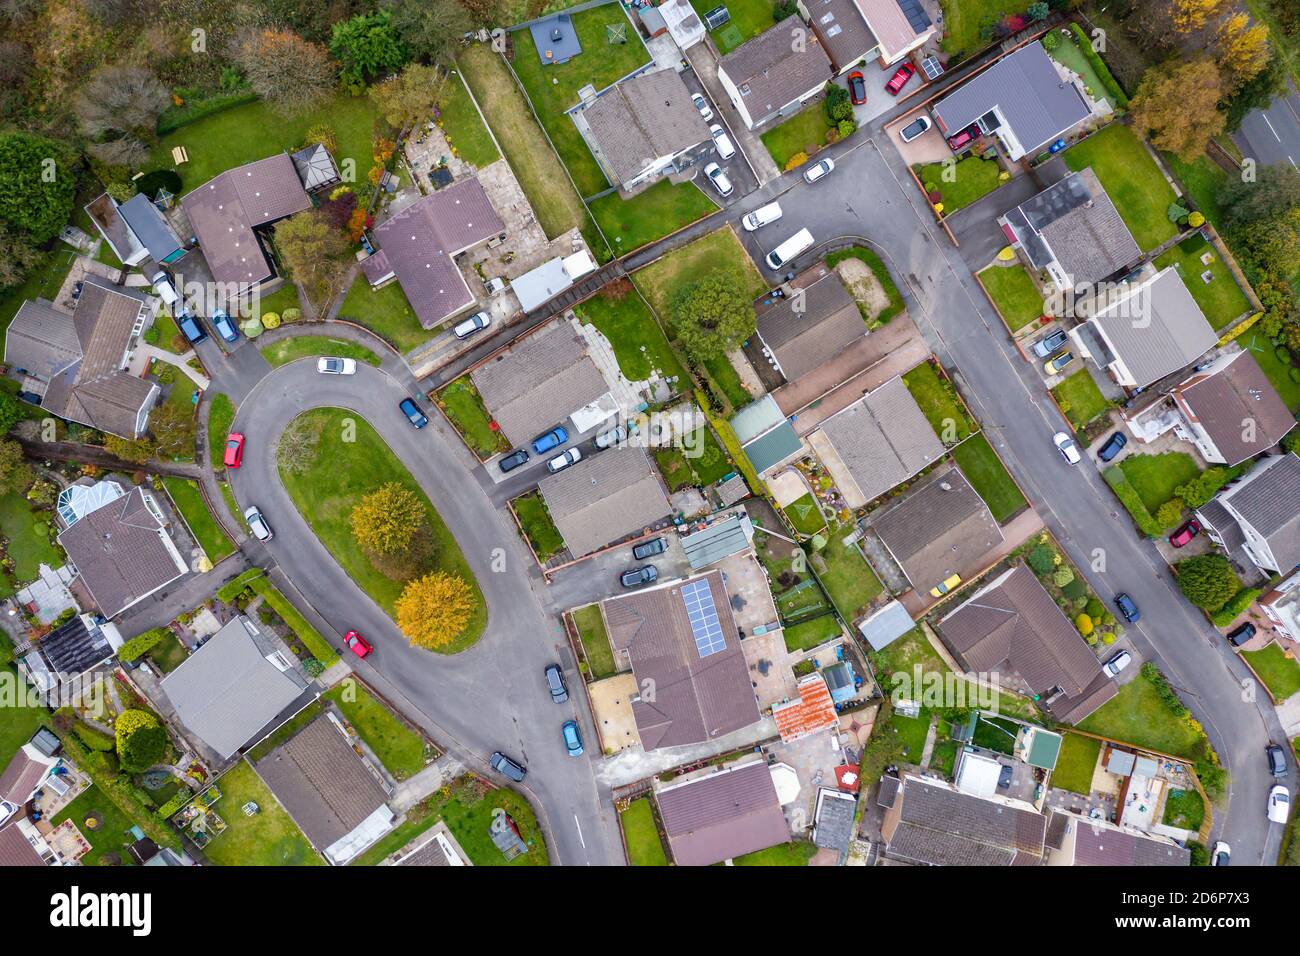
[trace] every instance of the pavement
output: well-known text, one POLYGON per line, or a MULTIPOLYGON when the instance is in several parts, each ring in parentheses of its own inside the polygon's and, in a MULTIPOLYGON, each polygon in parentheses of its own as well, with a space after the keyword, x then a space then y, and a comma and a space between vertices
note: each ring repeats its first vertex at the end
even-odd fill
POLYGON ((1246 157, 1253 159, 1260 165, 1271 165, 1288 161, 1295 167, 1300 161, 1300 96, 1293 80, 1288 80, 1288 93, 1274 98, 1267 109, 1256 109, 1246 115, 1238 131, 1231 136, 1246 157))

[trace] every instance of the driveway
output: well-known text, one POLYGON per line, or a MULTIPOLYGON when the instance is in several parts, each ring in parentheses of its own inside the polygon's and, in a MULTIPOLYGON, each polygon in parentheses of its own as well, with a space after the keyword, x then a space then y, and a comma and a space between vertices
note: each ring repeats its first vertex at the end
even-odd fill
POLYGON ((961 258, 973 272, 988 266, 1008 243, 1006 236, 996 221, 998 217, 1038 194, 1049 182, 1042 185, 1028 174, 1015 177, 971 205, 957 211, 946 220, 958 242, 961 258))

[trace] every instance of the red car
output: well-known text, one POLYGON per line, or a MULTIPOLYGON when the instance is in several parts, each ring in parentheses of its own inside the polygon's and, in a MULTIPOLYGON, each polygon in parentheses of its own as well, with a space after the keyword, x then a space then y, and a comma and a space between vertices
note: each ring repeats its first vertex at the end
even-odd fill
POLYGON ((369 655, 373 651, 373 647, 355 631, 348 631, 344 638, 344 642, 346 646, 353 650, 356 655, 363 658, 369 655))
POLYGON ((886 91, 892 95, 896 96, 916 72, 915 66, 910 62, 904 62, 887 83, 885 87, 886 91))
POLYGON ((1185 546, 1195 537, 1199 534, 1202 528, 1197 520, 1191 519, 1182 525, 1173 532, 1169 539, 1170 544, 1177 549, 1185 546))
POLYGON ((953 151, 960 150, 981 134, 978 124, 976 123, 947 138, 947 143, 953 151))
POLYGON ((244 446, 244 436, 239 433, 229 433, 227 440, 224 455, 224 465, 232 469, 240 467, 244 446))
POLYGON ((847 82, 852 104, 857 105, 861 105, 867 103, 867 95, 864 76, 862 72, 855 70, 848 75, 847 82))

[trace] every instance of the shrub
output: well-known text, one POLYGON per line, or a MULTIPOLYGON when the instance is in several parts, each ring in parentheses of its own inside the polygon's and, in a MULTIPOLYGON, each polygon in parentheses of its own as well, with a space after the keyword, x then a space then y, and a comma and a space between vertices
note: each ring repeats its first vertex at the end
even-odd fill
POLYGON ((1043 46, 1049 53, 1059 48, 1061 41, 1061 36, 1058 31, 1052 30, 1043 37, 1041 42, 1043 46))
POLYGON ((286 323, 292 323, 298 321, 301 317, 301 309, 296 307, 291 307, 283 310, 281 314, 282 321, 286 323))
POLYGON ((128 662, 134 661, 148 652, 167 636, 170 632, 165 628, 154 628, 126 641, 118 652, 119 661, 128 662))
POLYGON ((784 170, 789 171, 794 169, 802 165, 808 161, 808 155, 806 151, 799 151, 792 155, 785 165, 784 170))
POLYGON ((118 717, 115 723, 117 752, 122 769, 129 772, 138 772, 148 769, 162 758, 167 746, 167 735, 161 724, 153 714, 142 710, 125 710, 118 717))
POLYGON ((272 312, 268 312, 261 315, 261 324, 267 330, 271 330, 279 327, 281 323, 281 317, 278 313, 272 312))
POLYGON ((1283 364, 1289 364, 1291 360, 1291 354, 1288 348, 1283 345, 1278 345, 1275 349, 1275 356, 1278 361, 1283 364))
POLYGON ((1218 611, 1241 590, 1241 584, 1226 558, 1217 554, 1206 554, 1192 557, 1179 562, 1175 566, 1177 584, 1184 595, 1196 607, 1212 613, 1218 611))
POLYGON ((1063 566, 1056 569, 1053 574, 1053 581, 1059 587, 1063 588, 1075 580, 1075 573, 1068 567, 1063 566))
POLYGON ((1207 503, 1223 486, 1243 473, 1245 469, 1240 466, 1229 468, 1212 465, 1190 482, 1175 489, 1175 494, 1187 508, 1196 509, 1207 503))
POLYGON ((1092 597, 1087 602, 1086 607, 1086 611, 1090 617, 1097 621, 1101 621, 1106 613, 1103 603, 1097 597, 1092 597))
POLYGON ((174 814, 191 799, 192 793, 188 788, 182 787, 167 801, 157 810, 157 816, 164 821, 171 817, 174 814))
POLYGON ((834 85, 829 87, 824 103, 825 114, 831 123, 836 124, 846 120, 852 120, 853 114, 853 108, 848 91, 843 87, 834 85))
POLYGON ((1071 22, 1069 27, 1084 56, 1093 67, 1110 97, 1114 100, 1121 109, 1126 109, 1129 105, 1129 98, 1117 81, 1102 58, 1093 47, 1091 39, 1081 26, 1076 22, 1071 22))
POLYGON ((1080 634, 1086 637, 1094 632, 1094 624, 1092 618, 1086 613, 1081 613, 1075 619, 1075 625, 1080 634))
POLYGON ((851 119, 849 120, 843 120, 838 123, 838 134, 841 139, 846 138, 854 133, 857 129, 857 124, 851 119))
POLYGON ((1176 497, 1167 501, 1158 508, 1155 517, 1156 522, 1163 527, 1171 527, 1179 523, 1184 506, 1183 499, 1176 497))
POLYGON ((1140 667, 1140 675, 1152 684, 1167 708, 1172 712, 1175 717, 1181 718, 1189 714, 1188 710, 1163 674, 1153 662, 1147 661, 1140 667))
POLYGON ((135 181, 134 186, 138 192, 145 195, 151 199, 155 199, 160 189, 165 189, 174 196, 180 195, 183 183, 179 173, 169 169, 160 169, 145 174, 135 181))
POLYGON ((1234 619, 1246 611, 1251 606, 1261 593, 1260 589, 1248 588, 1243 588, 1225 603, 1221 609, 1212 615, 1212 621, 1216 627, 1225 627, 1231 624, 1234 619))
POLYGON ((1031 550, 1027 557, 1027 561, 1031 568, 1039 575, 1045 575, 1055 570, 1055 552, 1049 545, 1040 543, 1031 550))

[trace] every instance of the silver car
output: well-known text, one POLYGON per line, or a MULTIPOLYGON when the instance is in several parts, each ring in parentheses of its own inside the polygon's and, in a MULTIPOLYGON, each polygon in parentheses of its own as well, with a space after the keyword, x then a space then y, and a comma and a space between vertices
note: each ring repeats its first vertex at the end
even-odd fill
POLYGON ((710 163, 704 168, 704 173, 719 194, 724 197, 728 196, 732 193, 734 188, 729 178, 717 163, 710 163))
POLYGON ((256 506, 250 506, 243 514, 254 536, 260 541, 268 541, 273 538, 273 532, 264 517, 256 506))

